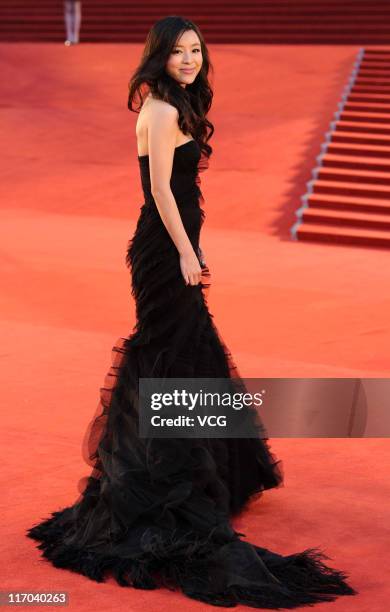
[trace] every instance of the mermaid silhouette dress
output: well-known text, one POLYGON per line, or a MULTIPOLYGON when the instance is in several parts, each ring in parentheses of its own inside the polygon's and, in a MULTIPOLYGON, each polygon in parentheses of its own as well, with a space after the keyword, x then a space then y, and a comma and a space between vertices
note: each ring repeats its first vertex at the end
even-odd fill
MULTIPOLYGON (((284 556, 243 540, 231 524, 231 518, 240 514, 265 490, 283 485, 282 462, 272 454, 265 431, 260 421, 259 436, 250 438, 204 438, 147 439, 138 436, 138 377, 220 377, 241 380, 232 356, 217 330, 207 304, 210 271, 200 257, 202 280, 198 285, 186 285, 181 274, 178 252, 161 219, 151 192, 148 155, 138 156, 145 201, 141 208, 134 235, 127 246, 126 263, 131 270, 132 292, 136 306, 136 323, 129 337, 119 339, 112 349, 112 364, 100 392, 98 408, 88 427, 83 444, 84 458, 92 468, 90 475, 78 481, 80 496, 72 505, 52 512, 49 517, 29 528, 25 535, 38 541, 42 556, 56 567, 75 571, 101 583, 110 573, 120 585, 144 589, 164 588, 179 589, 188 597, 217 606, 234 607, 239 603, 252 607, 279 609, 296 607, 334 599, 339 595, 352 595, 357 592, 346 582, 347 574, 324 564, 325 554, 316 547, 284 556)), ((196 140, 190 140, 175 148, 171 184, 184 226, 196 253, 200 253, 199 241, 204 212, 199 173, 208 167, 196 140)))

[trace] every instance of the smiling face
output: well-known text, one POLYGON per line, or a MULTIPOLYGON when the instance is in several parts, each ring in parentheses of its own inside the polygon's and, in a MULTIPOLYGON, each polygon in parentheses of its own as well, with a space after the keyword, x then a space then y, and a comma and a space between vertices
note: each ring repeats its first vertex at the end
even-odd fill
POLYGON ((166 70, 169 75, 180 83, 182 87, 192 83, 201 69, 202 63, 202 54, 200 41, 198 36, 194 30, 186 30, 179 38, 173 48, 166 65, 166 70))

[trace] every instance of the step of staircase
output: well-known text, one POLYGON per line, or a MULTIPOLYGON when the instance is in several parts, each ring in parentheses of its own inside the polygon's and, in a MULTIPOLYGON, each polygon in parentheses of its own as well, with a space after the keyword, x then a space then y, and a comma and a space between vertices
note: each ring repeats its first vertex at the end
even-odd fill
POLYGON ((338 227, 353 227, 385 231, 390 230, 390 215, 384 215, 368 213, 360 213, 348 211, 317 209, 306 208, 302 211, 301 218, 304 223, 313 223, 321 225, 330 225, 338 227))
POLYGON ((323 225, 311 223, 302 223, 296 229, 296 239, 307 242, 319 242, 331 244, 383 248, 390 248, 390 232, 384 231, 345 227, 336 227, 328 225, 323 225))
POLYGON ((317 209, 348 211, 359 213, 366 213, 384 215, 390 215, 390 201, 385 199, 375 198, 377 199, 365 198, 360 198, 356 196, 351 196, 335 194, 311 193, 306 195, 305 195, 303 199, 310 208, 317 209))
POLYGON ((364 186, 364 189, 368 189, 373 186, 381 188, 388 188, 390 198, 390 173, 388 172, 375 171, 359 169, 359 170, 348 168, 337 168, 318 166, 313 169, 313 174, 319 182, 346 183, 357 187, 364 186))
POLYGON ((390 184, 388 187, 384 186, 365 184, 351 183, 347 181, 342 182, 340 181, 322 180, 318 180, 311 181, 313 193, 319 193, 367 198, 380 199, 385 200, 390 199, 390 184))
MULTIPOLYGON (((390 139, 389 135, 385 134, 377 133, 362 133, 342 131, 334 131, 331 137, 331 141, 335 143, 355 143, 359 145, 371 145, 379 147, 390 147, 390 139)), ((390 121, 389 123, 386 125, 390 125, 390 121)), ((390 113, 389 118, 390 120, 390 113)))
POLYGON ((338 119, 345 121, 350 121, 356 123, 365 123, 369 122, 373 123, 390 124, 390 117, 388 113, 376 113, 362 112, 348 111, 344 110, 340 112, 338 119))
POLYGON ((357 87, 368 87, 372 89, 372 90, 377 87, 387 88, 390 87, 390 84, 388 80, 383 80, 379 78, 366 79, 362 77, 358 77, 354 82, 354 86, 357 87))
POLYGON ((357 133, 378 134, 390 135, 390 124, 382 123, 362 122, 358 122, 339 120, 341 121, 335 121, 333 127, 335 132, 353 132, 357 133))
POLYGON ((385 115, 390 113, 390 108, 388 102, 380 103, 370 101, 364 102, 357 102, 348 100, 348 101, 344 106, 344 112, 367 113, 372 114, 372 113, 385 115))
POLYGON ((322 146, 323 150, 329 153, 360 157, 373 157, 386 159, 390 157, 390 147, 356 144, 357 143, 352 144, 342 143, 330 141, 331 142, 324 142, 322 146))
POLYGON ((359 76, 361 79, 365 79, 369 81, 372 79, 381 79, 384 81, 388 81, 390 78, 389 73, 387 70, 383 69, 381 71, 377 71, 373 70, 370 68, 362 68, 359 72, 359 76))
POLYGON ((351 93, 349 97, 349 101, 353 103, 360 104, 373 104, 377 106, 379 105, 383 105, 383 108, 390 106, 390 91, 381 94, 368 92, 364 94, 360 93, 351 93))
POLYGON ((387 174, 390 178, 390 160, 380 158, 368 157, 367 158, 361 157, 342 155, 335 155, 330 153, 326 153, 320 156, 321 163, 323 168, 345 169, 348 170, 375 172, 387 174))

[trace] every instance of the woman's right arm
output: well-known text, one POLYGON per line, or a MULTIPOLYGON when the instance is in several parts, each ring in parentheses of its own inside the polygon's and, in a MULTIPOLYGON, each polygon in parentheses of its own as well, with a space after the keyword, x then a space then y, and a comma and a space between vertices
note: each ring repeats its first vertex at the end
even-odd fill
POLYGON ((148 148, 151 189, 152 194, 162 220, 179 253, 181 271, 186 284, 195 285, 201 281, 201 267, 185 229, 173 194, 170 185, 176 141, 178 113, 176 108, 162 101, 156 101, 150 108, 148 127, 148 148))

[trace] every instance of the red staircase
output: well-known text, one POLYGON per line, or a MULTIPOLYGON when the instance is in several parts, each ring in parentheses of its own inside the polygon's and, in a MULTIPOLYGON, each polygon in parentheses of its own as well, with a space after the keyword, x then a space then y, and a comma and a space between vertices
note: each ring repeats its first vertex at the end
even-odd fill
POLYGON ((343 94, 339 107, 318 157, 312 180, 307 183, 307 192, 302 198, 302 206, 296 212, 298 220, 291 229, 292 238, 303 241, 314 241, 390 248, 390 49, 360 49, 352 74, 343 94))
MULTIPOLYGON (((128 0, 83 0, 81 42, 143 42, 147 32, 153 23, 160 18, 169 15, 182 15, 195 21, 200 27, 208 42, 227 43, 325 44, 390 44, 390 0, 268 0, 244 0, 240 2, 229 0, 182 0, 178 1, 150 0, 143 2, 132 2, 128 0)), ((52 41, 63 42, 64 38, 62 0, 2 0, 0 7, 0 42, 52 41)))

